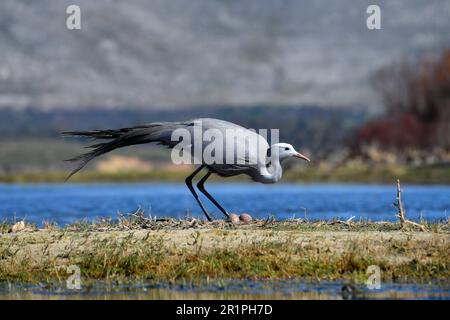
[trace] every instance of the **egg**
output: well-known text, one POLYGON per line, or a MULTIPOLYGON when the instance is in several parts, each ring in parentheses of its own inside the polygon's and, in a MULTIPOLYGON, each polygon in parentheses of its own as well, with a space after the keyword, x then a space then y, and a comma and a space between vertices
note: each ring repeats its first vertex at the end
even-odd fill
POLYGON ((229 221, 234 224, 235 224, 239 223, 240 219, 238 215, 233 213, 232 212, 229 216, 229 221))
POLYGON ((239 220, 244 223, 248 223, 252 221, 252 217, 248 214, 246 213, 244 213, 239 216, 239 220))

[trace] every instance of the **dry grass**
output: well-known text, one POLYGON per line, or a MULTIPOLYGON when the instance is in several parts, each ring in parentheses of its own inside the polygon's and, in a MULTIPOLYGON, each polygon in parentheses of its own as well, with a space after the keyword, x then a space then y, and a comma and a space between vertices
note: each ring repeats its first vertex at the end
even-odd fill
POLYGON ((446 223, 427 224, 427 231, 401 230, 398 223, 382 223, 342 221, 337 220, 310 222, 299 219, 281 222, 259 220, 246 225, 234 225, 220 221, 208 222, 196 220, 148 219, 138 212, 132 215, 119 217, 118 221, 102 220, 92 223, 82 222, 59 228, 47 222, 46 228, 31 232, 7 233, 12 228, 5 222, 0 225, 0 281, 43 282, 65 279, 66 275, 63 266, 74 264, 79 265, 83 278, 115 281, 128 280, 142 280, 169 283, 181 281, 200 282, 212 279, 279 279, 302 278, 314 280, 325 280, 346 279, 358 282, 366 278, 365 272, 368 266, 374 264, 380 266, 384 280, 416 282, 437 281, 448 283, 450 258, 450 225, 446 223))

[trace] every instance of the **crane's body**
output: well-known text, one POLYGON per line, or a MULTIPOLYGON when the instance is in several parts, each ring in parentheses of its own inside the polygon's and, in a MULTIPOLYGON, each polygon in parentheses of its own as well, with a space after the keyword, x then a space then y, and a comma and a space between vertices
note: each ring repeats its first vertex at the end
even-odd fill
POLYGON ((78 131, 63 133, 67 135, 86 137, 109 141, 89 146, 94 149, 87 153, 68 160, 71 161, 80 161, 79 166, 71 172, 67 179, 80 170, 92 159, 115 149, 127 146, 148 143, 157 143, 170 148, 176 148, 180 141, 173 138, 174 134, 181 130, 191 136, 190 153, 200 165, 191 175, 186 178, 186 183, 208 220, 212 219, 197 195, 192 185, 192 180, 202 169, 207 168, 207 174, 198 182, 197 186, 202 193, 217 206, 222 213, 228 217, 228 213, 220 205, 204 188, 204 183, 213 173, 223 177, 228 177, 245 174, 257 182, 269 184, 278 182, 282 176, 282 162, 291 157, 296 157, 308 161, 309 159, 297 152, 291 145, 284 143, 277 143, 270 146, 265 138, 254 131, 230 122, 209 118, 201 118, 188 121, 176 122, 159 122, 133 127, 110 130, 78 131), (206 132, 212 132, 223 138, 217 146, 221 147, 223 151, 219 155, 219 159, 216 154, 215 161, 209 162, 203 158, 203 152, 211 142, 202 138, 206 132), (238 133, 229 136, 230 130, 238 133), (200 157, 194 150, 201 150, 200 157))

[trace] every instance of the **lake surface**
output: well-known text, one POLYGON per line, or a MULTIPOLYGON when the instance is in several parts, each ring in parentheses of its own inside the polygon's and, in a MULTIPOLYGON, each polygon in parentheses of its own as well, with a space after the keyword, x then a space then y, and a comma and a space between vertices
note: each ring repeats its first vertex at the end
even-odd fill
MULTIPOLYGON (((182 218, 188 216, 204 217, 184 183, 137 183, 135 184, 0 184, 0 219, 23 219, 40 224, 44 219, 52 221, 62 225, 85 219, 90 220, 100 217, 108 217, 117 218, 117 212, 128 213, 136 211, 140 206, 149 216, 182 218)), ((263 185, 259 184, 231 183, 226 184, 210 183, 207 188, 228 211, 238 213, 247 212, 257 218, 266 218, 273 214, 277 219, 306 218, 310 220, 340 218, 345 220, 355 215, 355 220, 363 219, 391 221, 396 220, 395 215, 396 209, 392 204, 396 199, 395 185, 293 184, 263 185)), ((427 222, 447 219, 450 209, 450 186, 414 186, 404 185, 402 196, 407 218, 417 220, 422 216, 427 222)), ((206 199, 201 198, 217 219, 223 217, 206 199)))
POLYGON ((141 283, 117 284, 110 284, 99 281, 83 284, 79 290, 71 290, 60 284, 55 286, 43 285, 27 285, 0 283, 0 300, 11 299, 48 299, 52 300, 59 299, 89 299, 102 300, 115 299, 119 300, 126 299, 140 299, 151 300, 164 299, 173 300, 186 299, 193 300, 216 299, 220 300, 253 299, 371 299, 419 299, 446 300, 450 299, 450 287, 446 284, 408 284, 382 283, 380 289, 369 290, 365 285, 354 285, 339 281, 308 282, 293 279, 286 281, 280 280, 274 281, 254 280, 230 280, 224 281, 220 284, 182 285, 160 285, 141 283))

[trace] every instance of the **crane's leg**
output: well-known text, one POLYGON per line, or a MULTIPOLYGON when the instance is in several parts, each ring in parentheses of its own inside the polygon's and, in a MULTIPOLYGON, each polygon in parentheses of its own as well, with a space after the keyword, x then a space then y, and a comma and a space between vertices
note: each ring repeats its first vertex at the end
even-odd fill
POLYGON ((229 214, 207 191, 204 186, 205 181, 208 179, 211 174, 211 173, 209 170, 204 177, 198 182, 197 186, 200 191, 220 210, 227 218, 229 218, 229 214))
POLYGON ((201 208, 203 212, 208 220, 208 221, 212 221, 212 219, 211 217, 202 203, 199 198, 192 185, 192 180, 204 167, 204 165, 199 166, 194 172, 185 179, 185 182, 192 194, 201 208))

